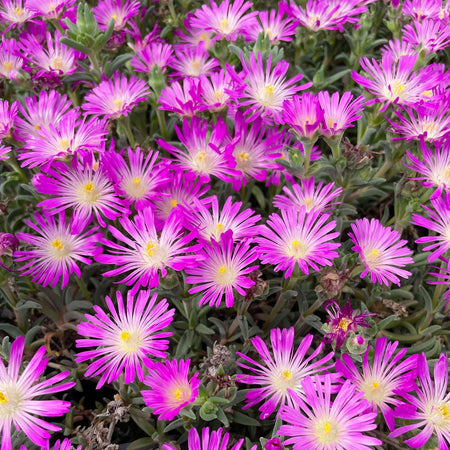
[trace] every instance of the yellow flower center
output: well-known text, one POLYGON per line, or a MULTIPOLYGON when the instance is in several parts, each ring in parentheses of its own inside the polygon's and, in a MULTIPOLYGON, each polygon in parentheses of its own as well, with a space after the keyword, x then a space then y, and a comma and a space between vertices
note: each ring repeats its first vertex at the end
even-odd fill
POLYGON ((250 157, 250 154, 248 152, 242 151, 238 153, 238 157, 241 162, 245 162, 249 161, 250 157))
POLYGON ((123 330, 120 334, 119 347, 123 352, 128 353, 135 353, 139 351, 141 346, 141 337, 138 331, 133 331, 123 330))
POLYGON ((40 124, 36 124, 35 127, 36 130, 39 131, 41 130, 41 125, 40 124))
POLYGON ((14 10, 14 14, 18 17, 20 17, 24 14, 24 10, 22 8, 18 7, 17 6, 14 10))
POLYGON ((376 263, 380 255, 380 252, 376 249, 375 248, 370 251, 371 252, 365 253, 364 252, 364 257, 366 262, 369 266, 373 263, 376 263))
POLYGON ((52 241, 52 245, 55 249, 62 250, 64 249, 64 245, 62 243, 59 239, 54 239, 56 240, 52 241))
POLYGON ((122 331, 120 337, 122 340, 127 341, 130 339, 130 333, 127 331, 122 331))
POLYGON ((345 332, 347 332, 348 328, 352 321, 346 318, 342 318, 339 322, 339 326, 338 324, 339 329, 341 329, 345 332))
POLYGON ((270 28, 266 28, 264 31, 265 36, 269 37, 269 40, 272 40, 273 36, 272 34, 272 30, 270 28))
POLYGON ((69 141, 66 139, 61 139, 59 142, 59 146, 62 151, 66 151, 69 150, 69 141))
POLYGON ((423 91, 421 95, 425 97, 431 97, 432 95, 432 91, 430 90, 427 90, 423 91))
POLYGON ((285 370, 282 374, 282 378, 287 381, 292 379, 292 372, 289 370, 285 370))
POLYGON ((113 101, 113 104, 114 102, 116 112, 119 112, 123 107, 124 103, 123 99, 119 98, 118 98, 113 101))
POLYGON ((50 242, 50 253, 52 257, 58 259, 63 258, 69 255, 72 247, 62 240, 58 238, 56 238, 50 242))
POLYGON ((170 203, 172 208, 176 207, 178 204, 178 202, 174 199, 172 199, 170 203))
POLYGON ((166 259, 168 255, 167 249, 165 247, 161 247, 158 241, 148 241, 142 250, 143 250, 143 257, 149 268, 150 267, 161 267, 166 259))
POLYGON ((153 257, 157 248, 157 243, 155 242, 151 242, 147 243, 146 251, 148 256, 153 257))
POLYGON ((385 385, 381 380, 367 379, 362 383, 360 388, 363 393, 364 391, 364 396, 368 401, 376 404, 383 403, 390 392, 385 385))
POLYGON ((182 399, 183 395, 183 391, 181 389, 177 388, 174 391, 174 398, 178 401, 180 401, 182 399))
POLYGON ((271 384, 274 390, 275 390, 281 394, 287 394, 287 388, 295 391, 300 387, 300 383, 295 373, 289 368, 284 367, 273 371, 273 375, 271 377, 271 384))
POLYGON ((50 64, 51 68, 58 70, 63 70, 63 63, 62 59, 58 57, 53 57, 50 64))
POLYGON ((321 420, 316 423, 315 428, 315 434, 318 441, 322 444, 329 444, 334 443, 338 441, 338 434, 339 436, 337 424, 330 420, 321 420))
POLYGON ((5 71, 9 74, 12 71, 14 66, 12 62, 10 61, 6 61, 3 63, 3 67, 5 71))
POLYGON ((192 393, 190 388, 186 386, 187 387, 184 386, 180 387, 176 387, 173 391, 173 396, 174 400, 178 403, 183 403, 189 401, 191 394, 192 393))
POLYGON ((449 403, 447 403, 437 407, 437 409, 442 417, 443 420, 447 422, 450 422, 450 407, 449 403))
POLYGON ((225 18, 220 21, 220 28, 223 33, 228 33, 230 32, 229 28, 229 24, 228 19, 225 18))
POLYGON ((197 158, 198 162, 202 164, 202 163, 206 162, 208 156, 206 152, 204 151, 202 151, 197 154, 197 158))
POLYGON ((0 404, 3 404, 8 403, 8 400, 6 396, 3 392, 0 392, 0 404))
POLYGON ((188 74, 189 75, 197 76, 201 74, 202 64, 201 66, 201 61, 197 59, 196 59, 191 62, 191 69, 188 74))
POLYGON ((218 237, 223 233, 224 229, 224 225, 220 223, 219 222, 216 226, 216 230, 215 233, 216 237, 218 237))
POLYGON ((236 277, 236 272, 232 268, 224 266, 220 266, 218 270, 216 278, 218 283, 223 286, 228 286, 232 285, 235 281, 236 277))
POLYGON ((133 199, 143 198, 147 191, 147 187, 145 183, 142 183, 141 177, 137 176, 135 177, 126 179, 123 183, 122 187, 126 194, 133 199))
POLYGON ((117 22, 118 19, 117 14, 114 14, 111 16, 112 18, 113 19, 117 22))
POLYGON ((223 96, 223 91, 219 90, 215 91, 214 95, 215 99, 221 101, 223 96))
POLYGON ((304 259, 304 258, 308 251, 308 247, 298 240, 293 240, 288 247, 287 252, 288 256, 293 257, 297 259, 304 259))
POLYGON ((97 202, 100 196, 100 193, 98 189, 97 189, 92 181, 89 181, 84 183, 78 193, 78 198, 79 202, 80 202, 87 205, 91 205, 97 202))
POLYGON ((388 88, 385 92, 385 96, 392 101, 396 100, 397 99, 402 100, 402 93, 405 89, 407 85, 402 81, 395 78, 389 86, 388 84, 388 88))

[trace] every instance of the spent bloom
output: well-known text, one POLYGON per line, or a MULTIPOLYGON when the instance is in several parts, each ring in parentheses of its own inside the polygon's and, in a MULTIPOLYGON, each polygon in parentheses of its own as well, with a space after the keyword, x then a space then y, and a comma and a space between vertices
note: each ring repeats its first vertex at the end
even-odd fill
POLYGON ((39 400, 35 397, 52 394, 70 389, 74 386, 75 382, 59 383, 69 375, 68 371, 59 373, 48 379, 40 380, 48 364, 48 359, 44 357, 46 350, 45 346, 40 347, 20 374, 20 369, 26 340, 21 335, 12 343, 8 368, 0 358, 0 433, 2 450, 12 450, 11 437, 13 433, 13 424, 15 429, 23 431, 36 446, 46 446, 51 435, 50 431, 59 431, 61 428, 45 421, 36 416, 56 417, 61 416, 69 411, 71 405, 69 401, 55 400, 39 400))
POLYGON ((203 292, 199 305, 207 304, 218 307, 225 296, 225 303, 227 307, 232 307, 234 303, 235 290, 242 296, 246 296, 246 290, 256 283, 246 276, 258 267, 258 265, 249 265, 255 262, 257 257, 247 240, 236 244, 233 240, 232 231, 221 233, 219 242, 212 240, 210 245, 205 245, 201 250, 203 258, 198 263, 195 267, 185 268, 188 275, 185 280, 186 283, 197 285, 190 289, 188 293, 192 294, 203 292))
POLYGON ((198 372, 189 378, 190 359, 187 360, 177 360, 161 362, 156 363, 151 361, 147 363, 148 373, 144 380, 145 385, 151 388, 150 390, 142 390, 142 395, 145 403, 152 409, 154 414, 158 414, 160 420, 171 420, 178 414, 181 409, 194 401, 198 396, 200 381, 198 378, 198 372))
POLYGON ((399 342, 388 342, 386 337, 376 339, 373 360, 369 362, 369 347, 365 353, 361 373, 357 368, 351 357, 347 353, 342 353, 342 360, 337 360, 335 367, 337 372, 357 386, 356 392, 364 392, 364 397, 372 406, 374 412, 380 409, 390 430, 395 428, 394 412, 391 406, 397 406, 403 403, 397 396, 414 389, 415 370, 417 366, 417 355, 412 355, 403 360, 407 349, 404 348, 395 353, 399 342))
POLYGON ((345 382, 336 397, 332 400, 333 387, 331 375, 327 374, 321 379, 317 376, 306 378, 303 382, 304 396, 302 398, 291 391, 293 397, 291 405, 284 406, 280 413, 280 418, 288 424, 282 425, 278 433, 290 437, 284 441, 284 445, 293 445, 294 450, 306 449, 311 450, 330 450, 334 449, 357 450, 367 450, 372 446, 383 445, 380 440, 364 434, 364 432, 376 429, 376 414, 367 410, 367 401, 362 398, 364 394, 356 392, 356 386, 349 381, 345 382))
POLYGON ((304 206, 308 214, 311 210, 324 211, 333 208, 341 202, 333 200, 340 196, 343 191, 341 187, 334 189, 335 184, 332 182, 325 185, 321 180, 316 187, 314 178, 302 179, 299 184, 293 182, 291 190, 286 186, 282 188, 286 195, 275 195, 273 202, 274 206, 282 210, 295 209, 299 211, 304 206))
POLYGON ((422 448, 433 436, 437 437, 438 445, 440 450, 448 449, 450 445, 450 392, 448 384, 448 356, 442 353, 434 366, 434 380, 432 380, 425 354, 418 355, 417 370, 420 386, 415 388, 415 396, 410 394, 404 393, 401 395, 410 403, 401 405, 395 410, 395 416, 399 418, 406 419, 410 422, 414 422, 397 429, 390 434, 391 437, 397 437, 407 432, 420 429, 420 433, 404 442, 412 448, 422 448))
POLYGON ((75 273, 78 277, 82 277, 78 262, 89 264, 93 261, 89 258, 101 253, 101 248, 96 245, 100 238, 100 233, 96 233, 97 227, 90 228, 83 232, 86 224, 74 218, 67 224, 64 211, 55 216, 44 212, 35 214, 36 224, 25 219, 25 223, 37 234, 19 232, 16 237, 30 245, 25 249, 16 251, 13 256, 16 262, 25 262, 25 264, 18 268, 22 276, 31 276, 32 281, 45 286, 49 285, 53 287, 57 285, 58 281, 62 278, 61 289, 67 285, 71 273, 75 273))
POLYGON ((125 304, 121 293, 117 290, 117 310, 110 297, 106 296, 105 300, 110 316, 100 306, 94 305, 95 315, 86 314, 87 321, 81 322, 78 326, 78 334, 85 338, 76 340, 77 348, 97 347, 95 349, 82 351, 77 354, 75 359, 78 363, 92 359, 96 360, 90 364, 85 374, 86 377, 101 376, 97 385, 97 390, 105 383, 110 383, 118 379, 119 375, 124 371, 125 383, 134 382, 136 374, 140 381, 144 380, 143 364, 150 361, 149 356, 160 358, 165 358, 169 342, 167 338, 171 336, 173 332, 161 331, 171 324, 175 309, 168 310, 168 303, 166 299, 158 301, 156 293, 151 296, 149 291, 140 291, 135 297, 129 292, 125 304))
POLYGON ((193 254, 188 255, 185 253, 195 251, 196 247, 187 247, 185 246, 195 238, 195 232, 184 235, 182 223, 178 216, 174 215, 168 218, 161 230, 157 230, 153 211, 148 207, 138 211, 134 219, 123 217, 118 220, 126 234, 113 226, 109 226, 109 231, 120 243, 107 239, 101 240, 110 253, 97 256, 97 262, 114 265, 118 267, 102 274, 108 277, 128 274, 118 283, 124 283, 128 286, 133 286, 131 293, 135 294, 141 286, 151 288, 159 286, 159 273, 164 278, 167 274, 167 268, 179 271, 196 261, 197 257, 193 254))
POLYGON ((128 80, 125 75, 115 71, 113 80, 108 79, 103 81, 88 94, 86 96, 82 107, 88 114, 101 115, 109 118, 116 119, 122 116, 127 116, 132 110, 137 103, 147 100, 150 94, 150 91, 145 81, 133 76, 128 80))
POLYGON ((105 31, 108 27, 111 21, 114 20, 114 30, 120 30, 126 26, 128 20, 138 14, 140 6, 140 2, 136 0, 100 0, 95 8, 93 8, 93 13, 95 18, 98 23, 101 30, 105 31))
POLYGON ((277 408, 281 405, 293 405, 293 398, 289 391, 293 391, 304 399, 304 393, 302 382, 305 377, 330 369, 334 364, 323 366, 332 359, 334 353, 330 352, 317 361, 313 361, 315 357, 321 353, 324 345, 322 342, 309 356, 306 356, 313 339, 313 335, 309 334, 304 337, 298 347, 294 351, 294 327, 287 329, 271 329, 270 338, 272 346, 272 352, 270 352, 265 342, 259 337, 255 337, 250 340, 262 360, 262 364, 239 352, 236 352, 237 356, 245 360, 242 362, 237 361, 238 365, 250 371, 254 374, 237 374, 237 381, 248 384, 261 386, 249 391, 246 396, 247 403, 244 408, 249 408, 263 401, 259 409, 261 413, 261 419, 266 419, 277 408))
POLYGON ((400 285, 400 281, 399 277, 408 278, 412 273, 399 268, 405 266, 414 262, 410 256, 412 252, 409 248, 405 247, 407 240, 400 240, 401 236, 400 233, 388 227, 384 227, 377 219, 372 218, 370 221, 366 218, 359 220, 358 218, 351 226, 353 232, 348 234, 355 245, 352 250, 358 252, 365 268, 361 274, 361 278, 369 274, 372 282, 377 283, 384 284, 388 286, 390 282, 400 285))
POLYGON ((275 213, 270 215, 266 225, 259 228, 260 235, 254 239, 259 245, 258 251, 260 260, 264 264, 271 264, 275 265, 274 271, 285 270, 285 278, 290 277, 297 265, 304 274, 309 274, 309 267, 316 271, 320 270, 319 266, 328 266, 332 264, 331 260, 339 256, 335 250, 342 244, 329 242, 338 236, 339 232, 332 232, 336 225, 335 221, 327 222, 331 214, 322 214, 318 211, 314 210, 308 213, 305 206, 299 210, 293 209, 281 210, 281 216, 275 213))

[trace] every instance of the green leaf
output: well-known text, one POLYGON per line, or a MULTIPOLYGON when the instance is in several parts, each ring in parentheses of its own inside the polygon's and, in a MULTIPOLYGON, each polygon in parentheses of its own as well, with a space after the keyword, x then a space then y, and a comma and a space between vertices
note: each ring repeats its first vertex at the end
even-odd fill
POLYGON ((203 334, 210 335, 215 334, 214 330, 211 329, 206 326, 207 325, 202 324, 198 324, 195 328, 195 329, 198 333, 203 334))
POLYGON ((377 327, 378 331, 380 331, 384 329, 391 323, 396 320, 398 320, 398 316, 394 314, 389 316, 377 323, 377 327))
POLYGON ((151 418, 151 414, 143 411, 137 408, 132 407, 129 410, 130 415, 134 422, 150 437, 155 431, 155 427, 150 423, 151 418))
POLYGON ((126 446, 127 450, 146 450, 153 447, 151 446, 156 443, 155 442, 152 438, 150 438, 144 437, 146 438, 141 438, 136 440, 132 443, 130 445, 126 446))
POLYGON ((260 426, 260 423, 255 419, 249 416, 237 411, 234 411, 233 416, 234 422, 244 425, 251 426, 260 426))
POLYGON ((164 433, 166 433, 167 435, 168 432, 176 429, 183 426, 184 422, 185 421, 181 418, 178 418, 178 419, 171 421, 164 429, 164 433))

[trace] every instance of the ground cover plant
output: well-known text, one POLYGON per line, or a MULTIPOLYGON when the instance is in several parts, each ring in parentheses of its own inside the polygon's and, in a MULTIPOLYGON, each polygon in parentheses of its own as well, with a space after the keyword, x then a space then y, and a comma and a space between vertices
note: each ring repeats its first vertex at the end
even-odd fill
POLYGON ((450 6, 439 0, 319 0, 276 2, 164 0, 157 1, 115 0, 0 0, 0 90, 0 449, 157 449, 170 450, 283 449, 344 450, 420 448, 446 450, 450 445, 450 395, 448 385, 450 318, 450 6))

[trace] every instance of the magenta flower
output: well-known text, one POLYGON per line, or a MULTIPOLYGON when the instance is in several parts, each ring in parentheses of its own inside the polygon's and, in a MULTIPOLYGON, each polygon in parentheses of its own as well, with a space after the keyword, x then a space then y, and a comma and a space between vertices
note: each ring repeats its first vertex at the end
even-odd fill
POLYGON ((60 431, 60 427, 49 423, 35 416, 59 417, 69 411, 71 405, 69 401, 55 400, 38 400, 34 398, 44 395, 52 394, 70 389, 74 386, 75 382, 59 383, 69 375, 68 371, 62 372, 50 378, 39 381, 47 366, 49 360, 44 357, 46 350, 45 346, 40 347, 20 374, 21 363, 25 345, 25 340, 21 335, 12 343, 9 364, 7 369, 0 358, 0 433, 2 450, 12 450, 11 436, 14 428, 25 433, 28 438, 37 446, 46 446, 51 435, 48 431, 60 431))
POLYGON ((327 374, 321 379, 317 376, 307 378, 303 381, 304 397, 300 397, 291 391, 293 396, 292 405, 284 406, 280 413, 280 418, 288 424, 282 425, 278 433, 282 436, 291 436, 284 441, 284 445, 293 445, 294 450, 306 449, 311 450, 330 450, 334 449, 357 450, 367 450, 372 446, 383 445, 380 440, 362 433, 378 428, 375 423, 376 413, 368 412, 367 403, 363 398, 363 393, 356 393, 356 386, 347 380, 332 402, 331 395, 333 391, 331 375, 327 374))
POLYGON ((0 11, 0 22, 4 22, 10 25, 8 28, 12 26, 18 26, 29 20, 34 17, 35 13, 29 9, 26 0, 3 0, 1 4, 0 11))
POLYGON ((158 414, 160 420, 171 420, 178 414, 181 409, 190 404, 197 398, 199 390, 200 381, 198 378, 198 371, 189 379, 189 373, 190 360, 175 360, 156 363, 151 361, 147 363, 149 373, 145 378, 144 383, 152 389, 142 391, 144 402, 152 409, 154 414, 158 414))
POLYGON ((228 197, 223 207, 219 209, 219 205, 217 196, 213 196, 208 199, 211 201, 211 207, 207 207, 204 203, 194 199, 195 210, 185 209, 186 223, 186 227, 193 230, 198 230, 200 239, 207 241, 212 241, 212 238, 219 243, 221 234, 229 230, 233 231, 233 239, 237 241, 249 238, 255 236, 258 230, 258 226, 254 225, 260 220, 260 215, 255 215, 254 211, 248 208, 241 212, 242 202, 232 202, 232 196, 228 197))
POLYGON ((150 73, 156 65, 158 66, 164 74, 167 67, 173 60, 173 49, 171 45, 163 43, 155 42, 149 44, 137 53, 131 60, 131 66, 138 72, 150 73))
POLYGON ((246 398, 247 402, 244 409, 252 407, 258 403, 263 402, 259 409, 262 419, 268 418, 276 408, 287 404, 294 407, 294 400, 289 391, 297 393, 301 398, 305 398, 302 382, 306 377, 330 369, 334 364, 324 366, 335 354, 331 352, 313 363, 313 359, 322 352, 323 343, 308 356, 306 357, 314 336, 309 334, 303 338, 298 348, 294 352, 294 327, 287 329, 272 329, 270 335, 272 347, 272 355, 264 341, 259 337, 255 337, 250 340, 264 363, 259 363, 240 352, 236 352, 237 356, 244 359, 245 363, 237 361, 238 365, 251 371, 255 375, 237 374, 237 381, 252 385, 260 385, 261 387, 254 389, 247 393, 246 398))
POLYGON ((201 292, 205 292, 199 302, 200 306, 207 303, 211 306, 219 307, 225 295, 225 303, 227 307, 232 307, 234 303, 234 291, 236 291, 242 296, 246 296, 246 290, 256 283, 245 276, 257 268, 259 265, 250 265, 258 258, 247 241, 235 244, 233 240, 232 231, 220 234, 220 242, 212 240, 210 246, 205 245, 202 249, 202 259, 195 267, 185 268, 188 275, 185 280, 186 283, 197 285, 188 290, 190 294, 195 294, 201 292))
POLYGON ((220 67, 218 60, 209 57, 208 53, 205 49, 204 44, 200 44, 194 48, 175 46, 175 53, 176 55, 169 64, 174 71, 175 72, 171 75, 179 78, 190 77, 198 77, 202 75, 209 75, 220 67))
POLYGON ((437 73, 433 73, 429 71, 415 72, 414 69, 418 55, 408 56, 408 55, 401 57, 398 61, 394 61, 389 53, 382 56, 381 64, 374 59, 362 58, 360 62, 362 68, 372 79, 363 76, 352 71, 352 76, 355 81, 362 86, 369 92, 375 96, 375 99, 367 101, 367 104, 378 102, 386 103, 382 110, 386 109, 390 103, 402 105, 413 105, 425 98, 424 92, 431 89, 439 82, 437 73))
POLYGON ((408 42, 402 39, 396 39, 394 40, 390 40, 385 46, 381 48, 381 52, 382 56, 384 56, 389 53, 392 61, 396 62, 402 57, 406 55, 411 57, 417 53, 413 46, 408 42))
POLYGON ((254 240, 259 244, 258 253, 262 264, 271 264, 275 265, 274 271, 285 270, 285 278, 290 277, 297 264, 305 274, 309 274, 309 266, 316 271, 320 270, 319 266, 330 266, 333 259, 339 256, 335 250, 342 244, 329 242, 340 234, 337 232, 330 232, 336 227, 336 221, 327 222, 331 214, 323 214, 315 210, 307 213, 305 206, 298 211, 294 209, 281 210, 281 217, 277 214, 271 214, 265 226, 260 227, 260 235, 254 240))
POLYGON ((131 76, 129 81, 125 75, 115 72, 113 81, 108 79, 103 81, 88 94, 85 96, 85 101, 82 105, 83 110, 89 114, 102 115, 108 118, 115 119, 129 114, 137 103, 147 100, 150 94, 150 91, 146 82, 136 77, 131 76))
MULTIPOLYGON (((194 427, 189 430, 188 445, 189 450, 225 450, 229 448, 231 450, 241 450, 242 446, 244 443, 244 439, 239 439, 238 442, 231 447, 229 447, 229 443, 230 437, 229 433, 223 433, 223 429, 221 427, 216 431, 212 431, 208 428, 202 428, 201 439, 198 429, 194 427)), ((177 448, 170 444, 162 444, 162 450, 177 450, 177 448)), ((255 446, 250 450, 256 450, 256 446, 255 446)))
POLYGON ((109 249, 110 254, 97 255, 97 261, 106 264, 112 264, 118 267, 103 274, 108 277, 129 273, 117 283, 124 283, 128 286, 133 286, 130 293, 135 294, 141 286, 151 288, 159 286, 159 273, 164 278, 167 274, 167 268, 179 271, 196 262, 197 256, 185 253, 196 251, 197 247, 186 247, 186 245, 194 239, 196 232, 183 235, 183 229, 180 219, 175 215, 168 218, 161 230, 157 229, 151 207, 139 211, 133 220, 123 216, 119 221, 126 234, 113 226, 109 226, 110 233, 121 243, 117 243, 107 239, 102 239, 102 243, 109 249))
POLYGON ((74 4, 76 0, 27 0, 27 7, 37 15, 44 19, 56 19, 61 16, 64 9, 68 9, 74 4))
POLYGON ((202 91, 200 79, 188 78, 184 79, 182 84, 176 81, 162 90, 159 100, 159 109, 175 112, 177 114, 181 117, 191 117, 198 113, 201 109, 202 104, 200 95, 202 91))
POLYGON ((323 121, 321 131, 322 134, 328 138, 341 135, 344 130, 350 127, 353 127, 352 123, 363 117, 361 113, 363 110, 365 101, 362 95, 354 99, 352 94, 349 92, 344 92, 341 98, 338 91, 330 96, 329 91, 322 91, 318 93, 318 98, 323 114, 323 121))
POLYGON ((135 16, 139 13, 140 6, 140 2, 136 0, 100 0, 97 5, 93 9, 93 13, 95 18, 98 23, 101 30, 105 31, 108 27, 111 21, 114 20, 114 30, 118 31, 125 27, 129 19, 135 16))
POLYGON ((375 314, 369 313, 355 314, 350 304, 350 300, 348 299, 346 304, 341 308, 335 300, 329 298, 324 304, 324 308, 329 317, 326 322, 328 331, 324 338, 324 343, 334 343, 337 349, 343 345, 347 337, 351 332, 356 333, 359 327, 373 328, 366 322, 368 317, 375 314))
POLYGON ((11 136, 11 130, 14 124, 17 114, 17 102, 12 103, 10 108, 7 100, 4 101, 0 100, 0 140, 11 136))
POLYGON ((405 0, 402 9, 402 14, 409 16, 416 20, 421 20, 429 18, 433 18, 436 19, 440 17, 442 13, 447 10, 442 8, 444 8, 443 1, 441 0, 405 0))
POLYGON ((234 95, 234 100, 238 102, 237 106, 245 108, 246 120, 250 122, 260 117, 266 122, 270 123, 274 122, 278 124, 283 122, 283 118, 282 114, 285 107, 284 102, 290 99, 297 92, 311 86, 312 82, 301 85, 296 84, 303 78, 303 74, 298 74, 286 82, 286 74, 290 65, 285 61, 281 59, 272 69, 272 59, 271 54, 268 58, 267 63, 264 63, 261 52, 258 52, 257 60, 252 51, 249 62, 241 56, 241 62, 244 70, 238 75, 231 67, 227 67, 237 85, 234 95))
POLYGON ((221 69, 220 71, 216 71, 210 74, 208 77, 204 76, 201 77, 201 85, 202 89, 201 96, 203 106, 207 109, 213 112, 219 111, 226 107, 230 102, 230 95, 226 92, 232 90, 232 79, 229 73, 221 69))
POLYGON ((416 20, 411 24, 406 24, 402 31, 402 38, 407 42, 416 47, 416 48, 420 46, 420 51, 424 50, 426 55, 442 50, 450 45, 450 30, 447 25, 446 21, 433 19, 427 19, 423 20, 422 17, 420 20, 416 20))
POLYGON ((181 149, 159 138, 156 142, 163 148, 173 155, 175 159, 169 159, 170 163, 173 167, 191 172, 193 178, 198 177, 202 181, 209 181, 211 176, 215 176, 224 181, 231 181, 234 172, 233 168, 236 164, 233 159, 231 149, 225 148, 225 140, 230 138, 227 127, 223 120, 219 117, 216 124, 212 126, 211 132, 209 131, 208 122, 197 117, 192 117, 190 121, 186 118, 183 120, 182 131, 175 125, 174 127, 178 137, 185 149, 181 149))
POLYGON ((417 370, 420 387, 416 387, 416 396, 404 393, 401 395, 411 404, 404 404, 398 407, 395 412, 394 416, 416 422, 397 429, 390 434, 391 437, 397 437, 407 432, 421 428, 420 432, 412 438, 406 440, 405 443, 412 448, 422 448, 433 436, 437 437, 439 450, 444 450, 450 447, 450 393, 448 383, 448 356, 442 353, 434 366, 434 382, 431 378, 429 369, 425 354, 418 355, 417 370))
POLYGON ((423 227, 431 231, 434 231, 437 235, 421 237, 415 241, 419 244, 427 244, 423 249, 423 251, 432 251, 427 260, 431 262, 441 257, 450 247, 450 194, 444 194, 444 197, 436 197, 430 199, 433 209, 431 209, 424 205, 421 207, 426 211, 428 218, 423 217, 413 213, 411 224, 423 227))
POLYGON ((395 354, 399 342, 388 342, 386 337, 376 339, 373 360, 369 364, 369 356, 370 348, 365 352, 361 374, 351 358, 347 353, 342 353, 342 361, 337 359, 335 369, 345 379, 356 385, 356 392, 364 393, 364 398, 371 404, 374 414, 379 408, 382 413, 390 430, 395 428, 394 412, 391 406, 397 406, 404 403, 396 397, 415 388, 414 379, 416 375, 415 370, 417 366, 417 355, 412 355, 402 361, 407 349, 403 348, 395 354))
POLYGON ((342 202, 338 201, 333 202, 333 200, 340 196, 343 191, 341 187, 334 189, 335 184, 332 182, 325 185, 321 180, 316 187, 314 178, 300 180, 301 184, 292 184, 292 191, 286 186, 282 188, 286 195, 276 195, 273 200, 273 205, 282 210, 297 209, 295 210, 300 211, 302 207, 306 207, 306 213, 315 210, 321 212, 331 209, 342 202))
POLYGON ((35 217, 37 225, 25 219, 26 224, 38 234, 17 233, 17 238, 31 245, 25 250, 14 252, 13 256, 16 261, 26 263, 18 269, 22 276, 32 275, 32 281, 45 286, 50 285, 54 288, 62 276, 61 289, 67 285, 71 272, 81 278, 81 272, 77 262, 91 264, 92 260, 88 257, 95 257, 101 252, 101 248, 96 246, 101 236, 97 231, 97 227, 91 228, 83 232, 86 225, 73 218, 67 225, 65 215, 62 211, 58 216, 52 216, 45 212, 41 214, 37 213, 35 217))
MULTIPOLYGON (((439 284, 450 285, 450 274, 449 261, 445 260, 448 267, 442 267, 430 266, 430 269, 438 270, 438 272, 431 272, 427 274, 434 276, 439 279, 427 282, 430 284, 435 284, 433 285, 439 284)), ((450 317, 450 290, 448 290, 443 294, 444 304, 442 307, 442 313, 448 317, 450 317)))
POLYGON ((144 380, 143 364, 150 362, 149 356, 160 358, 165 358, 169 342, 166 338, 171 336, 173 332, 161 331, 169 326, 173 319, 174 309, 168 310, 168 303, 166 299, 157 302, 157 293, 153 294, 150 299, 150 291, 140 291, 136 298, 129 292, 125 306, 121 292, 117 291, 116 295, 118 308, 116 309, 110 297, 106 296, 105 300, 111 317, 106 314, 99 306, 94 305, 95 315, 85 314, 87 322, 81 322, 78 326, 78 334, 86 339, 77 339, 76 344, 77 348, 97 347, 93 350, 88 350, 78 353, 75 358, 77 363, 93 359, 84 376, 88 377, 101 376, 96 389, 102 388, 103 384, 117 380, 123 371, 125 383, 132 383, 135 379, 135 374, 140 381, 144 380))
POLYGON ((7 159, 8 159, 9 155, 10 150, 11 152, 11 147, 3 146, 5 145, 0 145, 0 161, 7 159))
POLYGON ((23 59, 20 51, 20 47, 18 42, 14 39, 10 39, 2 38, 2 41, 0 43, 0 78, 4 78, 12 80, 18 79, 21 75, 19 69, 22 69, 23 65, 23 59))
POLYGON ((322 125, 323 113, 320 106, 319 99, 316 95, 309 92, 307 92, 300 95, 295 95, 289 100, 283 102, 283 118, 287 125, 293 129, 299 138, 306 138, 314 142, 318 137, 322 125))
POLYGON ((157 199, 157 189, 161 187, 168 179, 167 172, 161 163, 157 163, 159 152, 154 152, 150 150, 146 156, 143 151, 138 146, 134 151, 130 148, 127 149, 127 159, 123 158, 125 152, 117 153, 111 149, 105 153, 102 159, 102 164, 108 172, 110 178, 115 184, 118 193, 125 198, 123 201, 127 206, 132 205, 138 210, 151 206, 153 201, 157 199))
POLYGON ((408 278, 411 274, 410 272, 399 268, 405 266, 414 262, 410 256, 412 252, 409 248, 405 247, 407 240, 399 240, 401 237, 400 233, 388 227, 384 227, 377 219, 372 218, 370 221, 366 218, 356 221, 351 226, 353 233, 348 234, 355 245, 352 250, 358 252, 365 268, 361 274, 361 279, 370 273, 371 282, 376 283, 384 284, 388 286, 390 282, 400 285, 400 281, 399 277, 408 278))
POLYGON ((73 210, 74 220, 83 223, 91 221, 94 215, 102 227, 107 226, 103 217, 114 221, 118 216, 127 212, 127 208, 123 206, 120 200, 116 195, 114 189, 103 168, 94 170, 92 166, 92 157, 87 157, 82 163, 76 158, 72 159, 71 168, 62 162, 57 161, 53 163, 52 168, 48 169, 45 174, 41 173, 34 175, 32 182, 38 193, 54 196, 52 198, 44 200, 37 205, 52 212, 51 214, 62 212, 69 208, 73 210))
POLYGON ((195 11, 193 16, 190 20, 190 26, 199 30, 209 31, 215 34, 220 38, 224 38, 234 41, 242 32, 242 30, 252 26, 256 26, 256 19, 255 21, 256 12, 249 12, 245 14, 252 6, 252 3, 244 0, 236 0, 232 2, 229 0, 224 0, 218 5, 214 0, 210 0, 210 6, 205 4, 199 9, 195 11))

